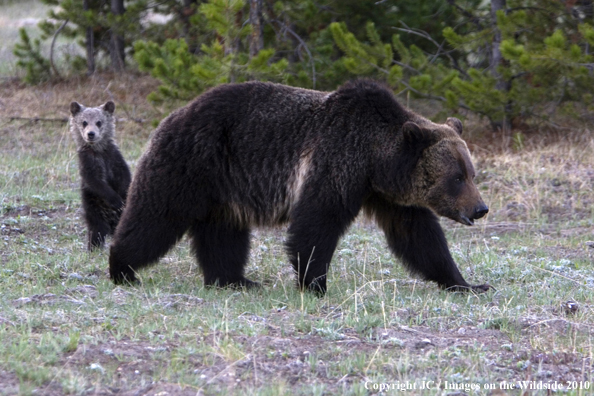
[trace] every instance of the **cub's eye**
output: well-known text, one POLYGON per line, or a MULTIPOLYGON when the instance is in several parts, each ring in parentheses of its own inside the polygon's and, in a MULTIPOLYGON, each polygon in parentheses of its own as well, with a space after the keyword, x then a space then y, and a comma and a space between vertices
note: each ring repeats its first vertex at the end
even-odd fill
POLYGON ((460 184, 464 182, 464 180, 462 176, 458 176, 455 178, 455 182, 460 184))
POLYGON ((84 127, 85 127, 89 124, 85 121, 84 120, 82 124, 83 126, 84 127))
POLYGON ((96 126, 100 128, 102 124, 101 121, 97 121, 96 126))

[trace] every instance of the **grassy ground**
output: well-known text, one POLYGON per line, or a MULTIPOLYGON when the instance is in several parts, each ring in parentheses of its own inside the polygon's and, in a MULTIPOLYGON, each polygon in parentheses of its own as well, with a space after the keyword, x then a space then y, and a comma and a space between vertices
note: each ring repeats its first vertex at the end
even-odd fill
POLYGON ((473 283, 489 282, 497 289, 482 295, 448 293, 408 275, 388 251, 383 236, 374 225, 360 218, 340 243, 333 260, 328 293, 322 300, 297 291, 293 274, 282 249, 284 230, 255 230, 247 276, 264 284, 263 289, 245 292, 206 289, 185 239, 157 265, 142 272, 142 287, 115 287, 107 277, 107 250, 90 254, 85 251, 86 232, 80 211, 79 180, 74 144, 65 123, 24 120, 9 117, 66 118, 71 99, 91 106, 115 99, 119 145, 133 169, 151 133, 150 120, 158 114, 143 99, 153 87, 151 80, 130 76, 114 79, 105 76, 32 89, 4 84, 0 89, 0 395, 27 394, 167 395, 228 394, 276 395, 281 394, 358 395, 406 389, 406 395, 546 395, 545 389, 525 393, 517 386, 561 385, 563 395, 593 394, 594 293, 593 135, 583 128, 563 132, 563 139, 545 144, 528 135, 522 152, 513 151, 514 140, 482 134, 480 126, 471 131, 471 144, 478 173, 477 182, 492 212, 471 228, 444 221, 452 252, 464 276, 473 283))

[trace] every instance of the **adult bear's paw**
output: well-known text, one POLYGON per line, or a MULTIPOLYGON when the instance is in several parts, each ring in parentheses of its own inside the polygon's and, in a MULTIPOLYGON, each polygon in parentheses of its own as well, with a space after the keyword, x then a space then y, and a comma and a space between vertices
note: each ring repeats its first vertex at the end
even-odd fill
POLYGON ((455 292, 473 292, 479 294, 484 293, 494 288, 488 284, 483 284, 481 285, 470 285, 462 286, 458 285, 445 288, 446 291, 455 292))
POLYGON ((119 285, 127 284, 128 285, 136 285, 141 283, 136 277, 134 273, 131 269, 127 271, 115 271, 110 269, 110 277, 114 283, 114 284, 119 285))

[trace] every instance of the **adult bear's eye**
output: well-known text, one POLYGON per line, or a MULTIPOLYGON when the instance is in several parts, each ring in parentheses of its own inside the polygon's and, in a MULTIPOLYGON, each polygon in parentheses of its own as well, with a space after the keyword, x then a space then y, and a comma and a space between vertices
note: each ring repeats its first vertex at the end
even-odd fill
POLYGON ((98 121, 96 124, 96 126, 100 128, 102 124, 101 121, 98 121))
POLYGON ((455 178, 455 182, 458 183, 462 183, 464 182, 464 178, 461 176, 456 176, 455 178))
POLYGON ((85 127, 89 124, 85 121, 84 120, 82 124, 83 126, 84 127, 85 127))

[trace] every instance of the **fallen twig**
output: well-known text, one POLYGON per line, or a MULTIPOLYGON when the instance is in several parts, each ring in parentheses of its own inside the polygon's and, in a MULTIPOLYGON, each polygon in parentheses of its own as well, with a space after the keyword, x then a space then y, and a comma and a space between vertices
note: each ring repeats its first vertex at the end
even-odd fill
MULTIPOLYGON (((8 122, 17 121, 41 122, 54 122, 69 123, 69 117, 60 118, 56 118, 34 117, 28 117, 13 116, 9 117, 5 117, 8 119, 8 122)), ((143 119, 130 117, 128 118, 117 118, 117 122, 129 121, 134 122, 140 124, 144 123, 146 121, 143 119)))
POLYGON ((22 121, 43 122, 57 122, 66 123, 70 120, 66 117, 62 118, 54 118, 34 117, 30 117, 10 116, 12 117, 8 117, 9 121, 9 122, 14 121, 22 121))
POLYGON ((64 28, 69 21, 69 19, 66 19, 63 23, 56 31, 54 35, 51 43, 50 52, 50 62, 52 69, 57 77, 61 79, 62 77, 55 66, 53 59, 54 50, 54 46, 58 35, 64 28))

